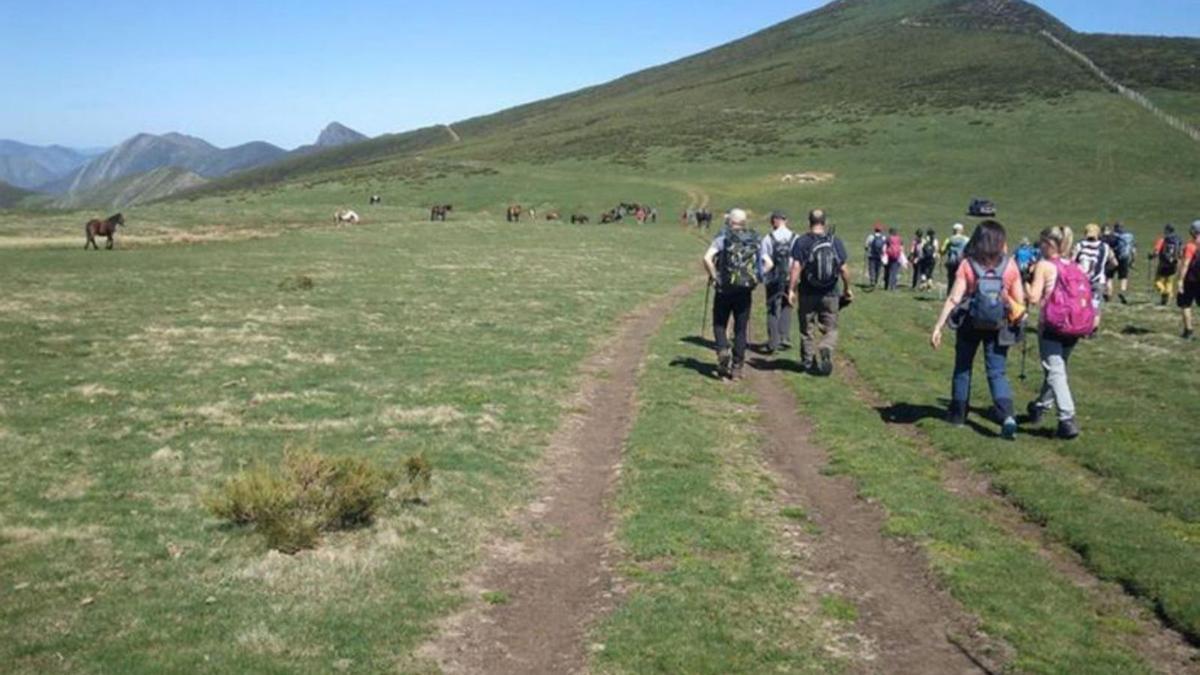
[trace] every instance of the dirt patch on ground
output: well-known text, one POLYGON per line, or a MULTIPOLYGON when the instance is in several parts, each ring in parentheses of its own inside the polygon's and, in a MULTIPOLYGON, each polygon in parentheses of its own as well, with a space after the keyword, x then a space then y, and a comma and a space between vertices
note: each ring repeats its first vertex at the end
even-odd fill
POLYGON ((882 535, 886 515, 880 507, 861 500, 851 479, 824 475, 823 470, 829 463, 827 452, 810 441, 812 426, 797 413, 797 401, 775 373, 751 371, 750 384, 760 402, 767 439, 766 455, 771 468, 780 478, 781 485, 788 498, 806 506, 810 519, 823 531, 810 548, 805 567, 815 580, 849 598, 860 610, 859 629, 868 637, 878 655, 875 660, 856 664, 862 672, 947 674, 998 672, 994 655, 999 649, 978 632, 978 622, 934 582, 924 557, 916 547, 882 535))
MULTIPOLYGON (((914 441, 925 454, 936 459, 942 470, 944 488, 950 493, 988 500, 991 506, 988 512, 988 519, 1013 536, 1028 543, 1034 551, 1060 574, 1078 587, 1087 590, 1102 606, 1110 608, 1138 626, 1138 630, 1129 636, 1128 645, 1160 672, 1175 673, 1200 673, 1200 650, 1190 645, 1183 636, 1150 617, 1137 601, 1123 591, 1119 585, 1100 580, 1089 571, 1077 553, 1051 538, 1044 528, 1026 519, 1021 510, 1006 499, 996 490, 988 478, 973 471, 962 462, 947 458, 932 447, 928 438, 920 429, 884 415, 884 420, 892 430, 914 441)), ((860 375, 852 362, 838 359, 838 368, 859 399, 876 410, 883 411, 892 408, 860 375)))
POLYGON ((688 282, 624 319, 616 337, 584 363, 579 393, 567 408, 572 410, 554 435, 539 471, 542 497, 531 504, 515 520, 521 534, 518 539, 499 539, 488 546, 481 567, 467 579, 467 587, 475 596, 465 611, 443 622, 437 638, 418 653, 447 672, 496 673, 569 673, 584 670, 587 654, 585 639, 587 628, 612 605, 615 595, 610 559, 613 518, 610 502, 624 447, 636 410, 636 380, 649 338, 655 334, 669 310, 695 286, 688 282))

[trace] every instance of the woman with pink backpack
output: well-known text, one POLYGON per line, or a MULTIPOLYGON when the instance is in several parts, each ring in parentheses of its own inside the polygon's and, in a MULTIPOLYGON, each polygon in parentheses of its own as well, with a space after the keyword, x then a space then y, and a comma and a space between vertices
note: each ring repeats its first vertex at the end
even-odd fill
POLYGON ((1046 411, 1057 406, 1059 419, 1057 437, 1067 440, 1077 438, 1080 433, 1073 396, 1070 389, 1067 369, 1071 355, 1079 340, 1094 333, 1099 322, 1093 299, 1092 282, 1085 271, 1069 259, 1073 243, 1073 232, 1068 226, 1044 229, 1040 237, 1041 260, 1035 265, 1028 298, 1030 305, 1040 304, 1039 349, 1044 375, 1044 382, 1039 397, 1030 403, 1027 409, 1030 424, 1038 424, 1046 411))

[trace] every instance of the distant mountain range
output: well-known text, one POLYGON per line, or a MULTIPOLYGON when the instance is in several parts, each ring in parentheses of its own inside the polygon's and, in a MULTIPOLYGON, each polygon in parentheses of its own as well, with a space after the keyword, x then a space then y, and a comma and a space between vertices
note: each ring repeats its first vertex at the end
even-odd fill
POLYGON ((226 176, 249 169, 266 166, 289 157, 313 154, 332 148, 368 140, 367 136, 334 121, 321 131, 314 144, 302 146, 290 152, 269 143, 257 141, 228 148, 219 148, 202 139, 179 133, 156 134, 140 133, 97 156, 58 146, 41 147, 0 140, 0 180, 10 186, 52 195, 50 203, 57 207, 108 206, 116 208, 167 196, 181 190, 198 186, 209 180, 226 176))
POLYGON ((54 145, 41 147, 29 145, 9 140, 0 140, 0 180, 11 186, 28 189, 36 188, 78 169, 95 156, 101 154, 103 150, 91 152, 54 145))

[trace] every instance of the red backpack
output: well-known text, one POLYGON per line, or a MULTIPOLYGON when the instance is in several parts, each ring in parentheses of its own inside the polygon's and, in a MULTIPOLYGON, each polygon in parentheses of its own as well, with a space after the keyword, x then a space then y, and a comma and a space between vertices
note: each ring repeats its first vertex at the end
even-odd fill
POLYGON ((1090 336, 1095 331, 1096 311, 1093 303, 1092 284, 1087 274, 1076 264, 1066 262, 1057 258, 1053 263, 1057 270, 1055 286, 1043 308, 1042 313, 1043 324, 1051 332, 1061 337, 1078 338, 1090 336))

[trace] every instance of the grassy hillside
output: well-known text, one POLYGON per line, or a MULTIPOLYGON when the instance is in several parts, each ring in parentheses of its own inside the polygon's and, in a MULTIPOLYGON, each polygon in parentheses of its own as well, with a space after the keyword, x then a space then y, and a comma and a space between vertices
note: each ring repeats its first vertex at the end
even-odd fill
POLYGON ((11 208, 17 206, 36 193, 20 188, 16 187, 4 182, 0 182, 0 208, 11 208))

